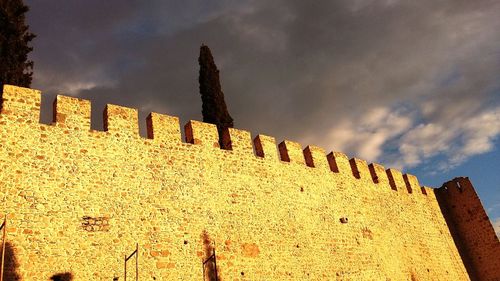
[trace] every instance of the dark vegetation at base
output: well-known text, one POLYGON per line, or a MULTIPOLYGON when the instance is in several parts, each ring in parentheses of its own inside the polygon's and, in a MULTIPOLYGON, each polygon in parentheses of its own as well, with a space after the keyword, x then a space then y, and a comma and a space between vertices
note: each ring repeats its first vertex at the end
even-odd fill
POLYGON ((50 280, 57 281, 69 281, 73 280, 73 274, 69 272, 64 272, 66 273, 59 273, 52 276, 50 280))
MULTIPOLYGON (((6 242, 5 247, 5 253, 4 272, 3 281, 21 281, 21 277, 18 272, 19 266, 19 261, 18 263, 15 253, 15 249, 11 242, 6 242)), ((64 273, 59 273, 52 276, 49 280, 58 281, 73 281, 73 274, 68 272, 64 273)))
POLYGON ((8 242, 6 242, 5 247, 5 253, 4 274, 4 280, 7 281, 16 281, 21 280, 20 276, 17 271, 19 266, 19 264, 15 255, 15 250, 12 244, 8 242))

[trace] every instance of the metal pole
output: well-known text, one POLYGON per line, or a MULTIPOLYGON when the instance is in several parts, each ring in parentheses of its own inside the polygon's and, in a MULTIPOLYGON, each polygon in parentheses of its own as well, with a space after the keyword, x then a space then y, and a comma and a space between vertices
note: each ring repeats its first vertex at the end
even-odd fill
POLYGON ((3 281, 4 271, 5 250, 6 238, 6 234, 7 218, 7 214, 5 214, 5 216, 3 225, 3 229, 2 248, 2 255, 1 262, 0 277, 0 281, 3 281))
POLYGON ((138 278, 139 275, 138 272, 138 255, 139 257, 138 248, 138 243, 136 243, 136 281, 140 280, 138 278))
POLYGON ((219 279, 218 280, 218 275, 216 261, 216 255, 215 248, 214 246, 213 252, 214 266, 215 276, 215 280, 218 281, 219 279))
POLYGON ((203 280, 205 281, 205 274, 206 276, 205 271, 205 264, 203 261, 202 265, 203 273, 203 280))
POLYGON ((127 275, 127 265, 126 267, 127 260, 127 256, 125 253, 124 260, 124 281, 126 281, 127 275))

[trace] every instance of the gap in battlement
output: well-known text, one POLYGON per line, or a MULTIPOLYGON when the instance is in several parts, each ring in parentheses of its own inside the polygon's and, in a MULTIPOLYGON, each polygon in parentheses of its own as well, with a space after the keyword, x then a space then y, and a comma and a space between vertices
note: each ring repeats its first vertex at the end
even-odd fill
POLYGON ((258 134, 251 134, 251 144, 253 152, 253 155, 256 157, 261 157, 258 154, 254 140, 257 135, 258 134))
POLYGON ((56 98, 57 94, 53 93, 45 93, 45 92, 41 95, 40 116, 39 121, 41 124, 45 124, 49 125, 53 123, 54 119, 54 115, 53 117, 54 111, 54 102, 56 98))
POLYGON ((181 137, 181 142, 183 143, 187 143, 186 138, 185 130, 184 126, 186 125, 189 120, 190 119, 184 119, 179 116, 180 131, 181 137))
POLYGON ((97 98, 96 100, 92 100, 91 107, 91 129, 94 130, 100 131, 104 131, 104 126, 103 122, 104 118, 104 111, 106 104, 102 102, 99 102, 97 98))
POLYGON ((148 115, 149 115, 149 112, 147 113, 141 110, 139 110, 138 115, 139 125, 138 123, 139 131, 139 135, 143 138, 148 138, 147 133, 147 124, 146 120, 148 115))

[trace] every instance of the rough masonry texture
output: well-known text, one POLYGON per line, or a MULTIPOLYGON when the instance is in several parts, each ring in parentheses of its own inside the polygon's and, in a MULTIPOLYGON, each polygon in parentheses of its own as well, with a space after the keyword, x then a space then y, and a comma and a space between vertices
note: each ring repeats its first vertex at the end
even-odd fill
MULTIPOLYGON (((222 136, 223 149, 219 148, 219 135, 214 125, 191 120, 185 127, 186 142, 182 142, 179 120, 175 117, 153 113, 147 118, 148 138, 138 135, 138 110, 108 104, 104 116, 105 131, 90 130, 90 102, 60 95, 54 103, 54 124, 39 124, 40 91, 5 85, 0 120, 0 212, 7 215, 8 272, 25 280, 49 280, 58 276, 73 276, 74 280, 124 280, 124 256, 131 254, 138 244, 139 280, 204 280, 202 262, 216 250, 217 272, 221 280, 500 280, 500 243, 468 178, 457 178, 438 190, 420 186, 416 177, 358 159, 350 159, 338 151, 327 154, 321 148, 285 141, 277 145, 274 138, 261 135, 252 140, 249 132, 230 128, 222 136)), ((128 280, 135 279, 135 256, 127 262, 128 280)), ((207 275, 214 274, 214 268, 204 268, 207 275)), ((214 276, 205 276, 205 280, 214 280, 214 276)))

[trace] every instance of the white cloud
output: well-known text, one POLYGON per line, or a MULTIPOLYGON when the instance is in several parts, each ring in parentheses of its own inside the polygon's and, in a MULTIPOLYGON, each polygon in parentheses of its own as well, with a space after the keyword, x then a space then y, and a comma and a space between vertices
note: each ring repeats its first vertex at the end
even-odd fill
POLYGON ((91 90, 97 87, 109 87, 114 85, 113 81, 105 76, 102 70, 95 69, 93 72, 87 73, 82 72, 82 75, 78 76, 65 76, 56 74, 49 71, 44 72, 44 71, 37 72, 33 87, 41 90, 45 92, 51 92, 61 94, 65 94, 74 96, 78 96, 80 92, 87 90, 91 90))
POLYGON ((469 118, 460 119, 450 124, 444 123, 435 123, 421 124, 408 131, 401 139, 399 146, 399 151, 403 159, 403 163, 407 166, 412 167, 422 163, 426 159, 441 154, 447 156, 448 162, 438 164, 441 170, 446 170, 456 166, 472 156, 487 152, 493 148, 495 139, 500 133, 500 107, 479 113, 479 115, 469 118))
POLYGON ((465 116, 453 123, 449 124, 444 120, 437 120, 433 123, 423 123, 417 124, 417 112, 399 111, 386 107, 378 107, 369 111, 357 119, 343 119, 331 128, 324 139, 320 140, 310 138, 302 139, 306 143, 316 143, 328 149, 344 152, 354 157, 358 157, 372 162, 383 160, 385 165, 402 169, 417 166, 429 159, 436 156, 445 156, 446 161, 434 164, 436 168, 441 171, 448 170, 462 163, 470 157, 490 151, 494 148, 494 141, 500 134, 500 107, 483 111, 472 117, 465 116), (392 152, 385 150, 388 144, 393 145, 399 149, 392 152))
POLYGON ((344 120, 331 129, 324 140, 320 145, 339 151, 348 153, 368 161, 376 161, 383 154, 383 145, 388 141, 398 136, 411 127, 412 123, 411 117, 400 112, 391 110, 390 108, 383 107, 379 107, 369 111, 357 120, 344 120))
POLYGON ((422 159, 425 158, 431 157, 437 153, 444 151, 449 148, 450 138, 449 132, 445 132, 445 129, 441 126, 437 124, 421 124, 408 131, 402 138, 399 147, 399 152, 401 153, 404 163, 409 166, 415 166, 421 163, 422 159))

